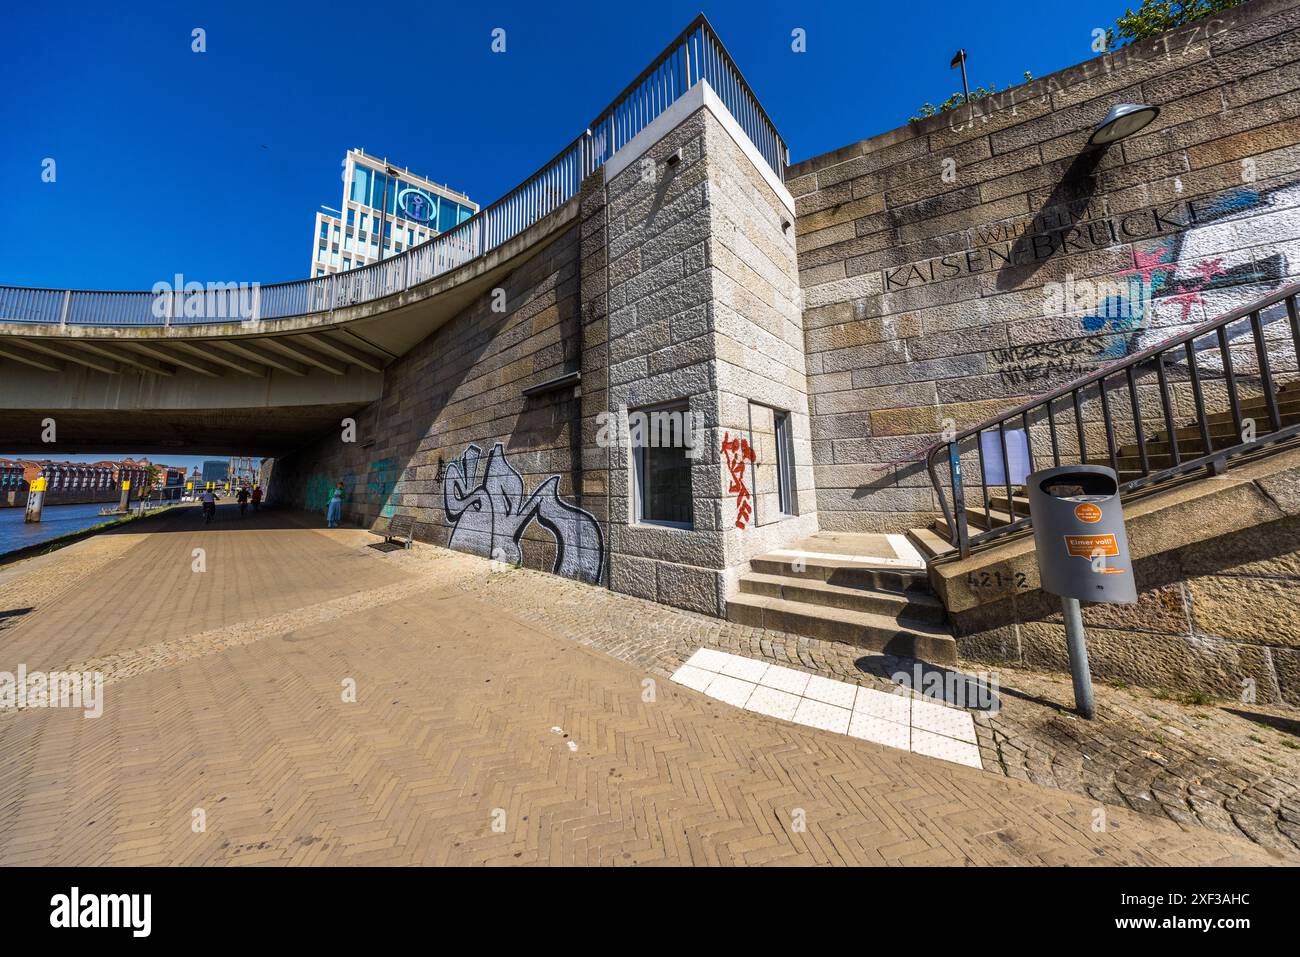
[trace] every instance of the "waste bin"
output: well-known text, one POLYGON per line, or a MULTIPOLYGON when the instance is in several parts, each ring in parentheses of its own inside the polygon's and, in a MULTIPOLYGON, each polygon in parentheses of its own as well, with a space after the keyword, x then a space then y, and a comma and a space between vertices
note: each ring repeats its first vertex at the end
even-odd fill
POLYGON ((1042 587, 1051 594, 1090 602, 1133 603, 1137 598, 1115 471, 1101 465, 1072 465, 1043 470, 1029 475, 1026 482, 1042 587))

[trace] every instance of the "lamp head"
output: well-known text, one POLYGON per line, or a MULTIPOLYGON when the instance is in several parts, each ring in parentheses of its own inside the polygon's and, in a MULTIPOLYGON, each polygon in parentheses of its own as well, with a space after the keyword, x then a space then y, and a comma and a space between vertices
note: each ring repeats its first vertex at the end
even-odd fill
POLYGON ((1159 107, 1140 104, 1120 104, 1113 107, 1089 137, 1088 144, 1094 146, 1105 146, 1134 134, 1147 126, 1156 119, 1159 113, 1159 107))

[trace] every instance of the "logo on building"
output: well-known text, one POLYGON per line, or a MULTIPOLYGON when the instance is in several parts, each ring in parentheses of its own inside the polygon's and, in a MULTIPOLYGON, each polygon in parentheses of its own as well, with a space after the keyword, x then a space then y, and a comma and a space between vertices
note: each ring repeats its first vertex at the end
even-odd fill
POLYGON ((407 218, 420 223, 428 223, 436 217, 436 208, 432 198, 422 191, 414 188, 405 188, 398 193, 397 202, 400 209, 405 213, 407 218))

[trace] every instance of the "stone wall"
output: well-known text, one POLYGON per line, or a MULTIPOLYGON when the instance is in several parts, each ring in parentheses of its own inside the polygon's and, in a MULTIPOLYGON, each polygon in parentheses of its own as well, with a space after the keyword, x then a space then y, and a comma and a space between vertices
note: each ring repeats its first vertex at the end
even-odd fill
POLYGON ((418 539, 549 570, 688 609, 720 615, 749 558, 817 530, 817 518, 791 198, 704 83, 684 96, 581 186, 578 221, 558 239, 385 371, 382 398, 358 415, 355 443, 335 434, 275 462, 270 498, 323 512, 335 482, 346 485, 346 520, 382 529, 391 515, 411 515, 418 539), (688 528, 645 521, 636 512, 637 479, 628 416, 667 405, 690 413, 692 522, 688 528), (783 508, 775 486, 776 415, 787 416, 792 488, 783 508), (742 463, 739 478, 725 467, 723 444, 740 437, 759 450, 755 461, 742 463), (577 371, 582 383, 525 397, 523 391, 577 371))
POLYGON ((806 385, 790 205, 742 147, 744 139, 703 83, 647 131, 644 151, 611 165, 608 192, 611 409, 638 410, 684 402, 695 426, 692 476, 693 528, 675 528, 635 521, 634 464, 626 444, 611 450, 612 588, 707 613, 723 614, 727 596, 751 557, 816 530, 816 502, 811 473, 806 385), (757 473, 771 465, 772 443, 759 444, 764 459, 740 464, 744 491, 738 491, 721 449, 735 437, 757 443, 754 418, 777 410, 791 415, 796 492, 791 515, 773 513, 774 495, 755 496, 757 473))
POLYGON ((586 506, 586 492, 593 492, 598 510, 604 506, 600 487, 582 479, 582 403, 573 386, 526 397, 523 391, 579 369, 587 355, 579 306, 581 225, 575 225, 385 371, 383 396, 357 416, 355 442, 342 431, 275 462, 269 499, 323 512, 335 482, 343 481, 346 493, 345 520, 382 529, 391 516, 412 516, 417 538, 515 564, 555 571, 594 582, 605 580, 604 530, 586 506))
MULTIPOLYGON (((1098 678, 1235 699, 1300 706, 1300 450, 1292 448, 1205 480, 1169 488, 1128 502, 1124 509, 1139 600, 1127 605, 1086 605, 1083 610, 1092 672, 1098 678)), ((1059 599, 1040 590, 1033 538, 1010 542, 983 556, 931 566, 931 580, 948 605, 962 660, 1002 663, 1059 671, 1068 670, 1059 599)))
MULTIPOLYGON (((805 301, 804 322, 821 527, 832 530, 899 531, 928 523, 939 507, 917 455, 948 429, 968 426, 1254 298, 1300 274, 1300 15, 1294 0, 1260 0, 953 111, 794 165, 786 178, 797 203, 798 260, 805 301), (1150 127, 1104 150, 1087 148, 1087 136, 1113 104, 1154 103, 1162 112, 1150 127)), ((1283 321, 1268 325, 1276 372, 1295 372, 1296 358, 1283 321)), ((1186 373, 1170 373, 1179 416, 1190 410, 1186 373)), ((1154 383, 1142 382, 1143 415, 1156 412, 1154 383)), ((1100 415, 1090 399, 1084 408, 1088 430, 1100 432, 1100 415)), ((1255 359, 1239 352, 1248 377, 1255 359)))

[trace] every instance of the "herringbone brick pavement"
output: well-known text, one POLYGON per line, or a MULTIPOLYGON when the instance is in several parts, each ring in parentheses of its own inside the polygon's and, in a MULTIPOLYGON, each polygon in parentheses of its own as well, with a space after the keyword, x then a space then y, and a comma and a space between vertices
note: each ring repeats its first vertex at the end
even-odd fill
MULTIPOLYGON (((96 569, 52 607, 39 607, 0 637, 0 671, 44 648, 42 668, 103 661, 108 678, 104 716, 91 720, 67 709, 0 713, 0 864, 1143 864, 1270 863, 1279 859, 1247 841, 1107 808, 1104 829, 1095 830, 1095 801, 740 711, 586 647, 464 588, 468 558, 415 564, 363 551, 364 533, 284 527, 196 534, 209 568, 165 628, 150 619, 96 641, 92 608, 107 597, 127 601, 141 614, 162 614, 167 604, 136 593, 160 588, 145 575, 128 589, 111 568, 96 569), (283 580, 280 598, 248 596, 283 580)), ((135 568, 177 561, 171 532, 145 536, 123 559, 135 568)))

